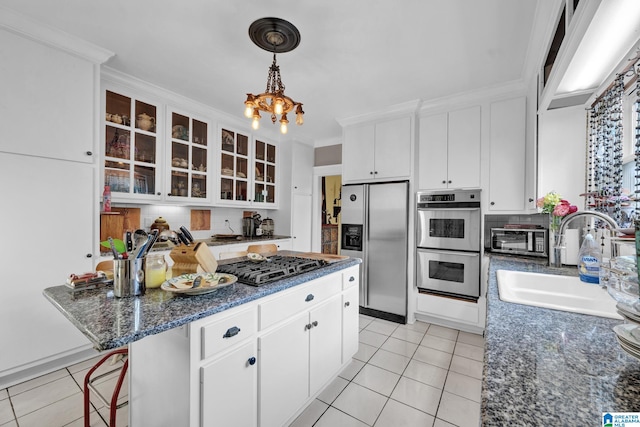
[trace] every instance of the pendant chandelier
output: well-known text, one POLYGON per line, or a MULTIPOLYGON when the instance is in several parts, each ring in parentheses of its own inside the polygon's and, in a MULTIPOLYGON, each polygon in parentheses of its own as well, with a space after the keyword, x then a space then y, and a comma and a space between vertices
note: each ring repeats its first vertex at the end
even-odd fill
POLYGON ((300 34, 296 27, 287 21, 277 18, 261 18, 252 23, 249 29, 249 35, 252 41, 259 47, 273 53, 273 62, 269 69, 267 83, 265 92, 255 95, 248 93, 245 103, 245 116, 252 119, 252 127, 255 131, 259 128, 260 112, 270 113, 272 123, 280 122, 280 133, 287 134, 289 120, 286 115, 295 109, 296 117, 295 121, 297 125, 302 125, 304 120, 304 113, 301 103, 296 102, 284 93, 285 87, 281 79, 279 67, 276 62, 276 53, 288 52, 296 48, 300 41, 300 34))

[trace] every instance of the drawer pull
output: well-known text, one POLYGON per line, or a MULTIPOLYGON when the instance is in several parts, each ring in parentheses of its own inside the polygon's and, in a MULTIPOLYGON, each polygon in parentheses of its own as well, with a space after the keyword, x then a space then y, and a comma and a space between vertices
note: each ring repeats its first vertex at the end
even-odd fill
POLYGON ((351 282, 355 281, 355 277, 354 276, 350 276, 349 281, 350 282, 351 282))
POLYGON ((223 338, 230 338, 238 334, 241 330, 241 329, 235 326, 228 329, 223 336, 223 338))
POLYGON ((350 305, 350 302, 348 301, 346 302, 345 302, 344 306, 347 307, 351 306, 350 305))
POLYGON ((254 357, 250 357, 248 360, 248 364, 250 365, 254 365, 256 362, 256 358, 254 357))
POLYGON ((306 298, 305 299, 306 302, 309 302, 313 300, 314 299, 314 295, 312 294, 308 294, 306 298))

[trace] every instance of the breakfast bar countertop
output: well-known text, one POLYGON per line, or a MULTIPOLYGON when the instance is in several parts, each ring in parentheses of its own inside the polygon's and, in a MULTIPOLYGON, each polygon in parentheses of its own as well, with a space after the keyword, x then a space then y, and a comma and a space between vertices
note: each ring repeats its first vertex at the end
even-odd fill
MULTIPOLYGON (((148 289, 143 296, 135 297, 115 298, 112 286, 95 289, 73 292, 65 285, 46 288, 43 292, 45 297, 87 337, 98 351, 102 351, 116 348, 151 335, 163 332, 186 324, 193 321, 290 288, 361 263, 359 258, 349 258, 329 263, 319 268, 257 287, 243 284, 238 282, 214 292, 202 295, 180 296, 159 289, 148 289)), ((279 251, 278 255, 297 256, 305 257, 303 253, 292 251, 279 251)), ((222 264, 238 261, 238 259, 218 260, 222 264)))
POLYGON ((520 425, 525 426, 541 425, 590 426, 602 425, 602 413, 607 412, 640 412, 640 361, 628 355, 619 347, 612 328, 623 321, 505 302, 500 300, 495 272, 501 269, 567 275, 577 275, 575 267, 554 268, 525 258, 491 255, 490 259, 482 398, 482 426, 520 425))

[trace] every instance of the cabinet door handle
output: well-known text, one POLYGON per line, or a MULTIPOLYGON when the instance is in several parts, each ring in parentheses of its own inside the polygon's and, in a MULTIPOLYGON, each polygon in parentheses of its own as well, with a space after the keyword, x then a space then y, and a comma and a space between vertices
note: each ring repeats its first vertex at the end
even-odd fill
POLYGON ((223 336, 223 338, 230 338, 238 334, 241 330, 241 329, 236 326, 233 326, 227 330, 223 336))
POLYGON ((449 180, 448 183, 451 184, 452 182, 453 181, 449 180))
POLYGON ((312 327, 312 325, 310 324, 306 324, 305 326, 305 330, 310 330, 312 327))
POLYGON ((446 184, 446 180, 444 180, 443 179, 442 184, 446 184))
POLYGON ((318 326, 318 321, 313 321, 312 324, 313 328, 314 327, 318 326))
POLYGON ((374 171, 374 174, 378 174, 378 171, 374 171))
POLYGON ((354 276, 350 276, 349 281, 349 282, 353 282, 355 279, 355 277, 354 276))
POLYGON ((535 200, 533 198, 529 198, 528 200, 529 202, 533 202, 535 200))
POLYGON ((92 151, 86 151, 86 155, 88 156, 92 156, 93 155, 92 151))
POLYGON ((344 303, 345 308, 346 307, 349 307, 350 306, 350 302, 348 301, 344 303))
POLYGON ((370 175, 373 175, 373 171, 370 171, 370 175))
POLYGON ((314 295, 312 294, 308 294, 306 298, 305 299, 306 302, 309 302, 313 300, 314 299, 314 295))
POLYGON ((93 255, 91 253, 87 253, 86 256, 86 258, 92 258, 93 255))
POLYGON ((250 357, 248 360, 248 364, 250 365, 254 365, 256 362, 256 358, 254 357, 250 357))
POLYGON ((493 206, 495 205, 495 202, 491 201, 493 202, 490 202, 490 205, 493 206))

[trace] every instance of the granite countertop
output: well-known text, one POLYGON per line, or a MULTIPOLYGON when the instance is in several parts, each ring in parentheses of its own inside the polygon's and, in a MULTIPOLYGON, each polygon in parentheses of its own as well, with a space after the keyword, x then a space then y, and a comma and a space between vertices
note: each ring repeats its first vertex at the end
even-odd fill
POLYGON ((487 318, 482 395, 482 426, 520 425, 525 426, 541 425, 588 426, 602 425, 602 412, 640 412, 640 361, 628 355, 619 347, 612 328, 623 321, 504 302, 499 299, 495 272, 500 269, 569 275, 577 275, 576 267, 554 268, 535 260, 513 257, 491 255, 487 304, 487 318))
MULTIPOLYGON (((117 348, 150 335, 162 332, 289 288, 361 263, 360 259, 350 258, 330 263, 318 269, 258 287, 237 283, 208 294, 196 296, 180 296, 157 289, 148 289, 144 295, 139 297, 114 298, 112 286, 96 289, 73 292, 65 285, 46 288, 43 292, 45 297, 90 340, 96 349, 100 351, 117 348)), ((292 251, 279 251, 278 254, 294 256, 300 253, 292 251)), ((238 259, 219 260, 219 264, 231 263, 238 259)))

